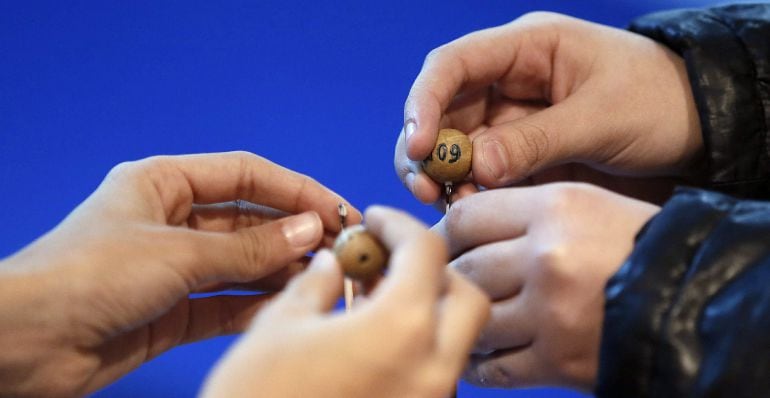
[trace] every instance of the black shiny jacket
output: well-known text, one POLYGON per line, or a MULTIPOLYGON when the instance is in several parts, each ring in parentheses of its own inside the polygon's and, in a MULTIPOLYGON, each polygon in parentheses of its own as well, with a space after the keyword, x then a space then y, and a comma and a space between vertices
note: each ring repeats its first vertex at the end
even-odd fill
POLYGON ((604 397, 770 397, 770 4, 734 5, 701 10, 680 10, 654 14, 640 18, 631 25, 631 29, 665 44, 684 57, 701 120, 705 144, 709 190, 679 189, 638 235, 634 252, 607 285, 607 299, 596 396, 604 397))

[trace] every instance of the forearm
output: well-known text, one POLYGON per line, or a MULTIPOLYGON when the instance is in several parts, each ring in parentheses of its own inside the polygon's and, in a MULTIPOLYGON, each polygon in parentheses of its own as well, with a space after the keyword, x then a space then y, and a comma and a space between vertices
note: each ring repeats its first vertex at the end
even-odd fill
POLYGON ((685 59, 691 86, 700 117, 704 142, 706 171, 702 177, 712 189, 745 198, 770 198, 770 142, 767 138, 770 133, 770 62, 770 47, 767 42, 770 35, 770 3, 733 5, 700 10, 677 10, 658 13, 639 18, 630 25, 631 30, 650 37, 670 47, 685 59))
POLYGON ((61 321, 62 312, 51 306, 55 300, 61 300, 57 295, 50 294, 53 290, 49 278, 43 275, 18 272, 17 264, 12 258, 0 262, 0 353, 0 396, 56 396, 66 390, 71 396, 72 390, 65 387, 75 381, 68 378, 72 363, 66 358, 54 358, 59 351, 51 349, 62 343, 55 341, 64 337, 51 332, 57 329, 53 324, 61 321))
POLYGON ((640 234, 634 252, 608 284, 597 397, 687 396, 692 397, 723 396, 764 396, 770 394, 770 379, 767 372, 770 367, 770 337, 767 333, 770 321, 770 295, 767 288, 770 278, 770 203, 740 200, 707 191, 680 190, 640 234))

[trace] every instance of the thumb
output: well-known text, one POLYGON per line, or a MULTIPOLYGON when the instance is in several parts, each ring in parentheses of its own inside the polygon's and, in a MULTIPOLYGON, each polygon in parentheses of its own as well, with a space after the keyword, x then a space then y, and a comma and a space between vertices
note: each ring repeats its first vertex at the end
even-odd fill
POLYGON ((521 180, 549 167, 583 158, 597 144, 594 129, 600 117, 584 99, 574 96, 536 113, 508 122, 493 126, 474 138, 472 168, 474 181, 489 188, 505 186, 521 180))
POLYGON ((259 226, 240 229, 229 233, 204 233, 196 231, 192 233, 188 231, 181 236, 187 240, 190 250, 175 250, 171 252, 186 277, 190 278, 196 286, 206 283, 225 281, 230 282, 243 282, 256 280, 271 274, 290 263, 297 260, 318 246, 323 237, 323 225, 317 213, 310 211, 301 214, 288 216, 259 226))

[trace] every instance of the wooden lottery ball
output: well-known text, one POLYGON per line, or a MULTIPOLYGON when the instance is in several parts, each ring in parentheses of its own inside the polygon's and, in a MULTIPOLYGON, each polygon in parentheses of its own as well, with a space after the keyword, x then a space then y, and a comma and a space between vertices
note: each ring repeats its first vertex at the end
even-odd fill
POLYGON ((337 238, 334 244, 333 250, 346 276, 354 279, 363 280, 370 280, 382 274, 388 259, 388 254, 386 250, 376 237, 367 231, 363 225, 356 225, 344 229, 337 238))
POLYGON ((467 135, 460 131, 455 129, 440 129, 436 143, 430 155, 422 163, 423 170, 434 180, 440 183, 453 182, 457 182, 463 180, 470 171, 471 167, 472 153, 472 145, 470 140, 467 135))

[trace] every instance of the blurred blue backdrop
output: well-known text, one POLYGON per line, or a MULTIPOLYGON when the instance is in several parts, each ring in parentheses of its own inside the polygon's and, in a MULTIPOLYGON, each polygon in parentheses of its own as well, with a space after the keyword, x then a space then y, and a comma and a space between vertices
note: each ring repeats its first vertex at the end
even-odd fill
MULTIPOLYGON (((362 208, 375 202, 402 208, 433 224, 439 214, 413 200, 398 182, 392 167, 393 148, 402 122, 402 101, 429 50, 471 31, 507 22, 529 10, 550 10, 621 27, 634 17, 661 8, 701 6, 709 1, 556 0, 534 1, 347 1, 325 2, 301 1, 4 1, 0 2, 0 220, 0 258, 9 255, 54 226, 95 188, 109 169, 119 162, 160 154, 248 150, 316 178, 362 208)), ((209 369, 234 338, 220 338, 181 347, 157 358, 96 395, 100 397, 193 397, 209 369)), ((483 390, 462 384, 460 397, 579 397, 573 393, 547 389, 515 391, 483 390)))

